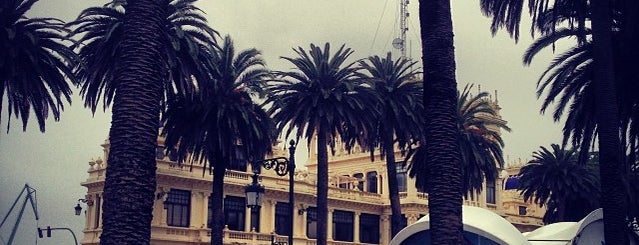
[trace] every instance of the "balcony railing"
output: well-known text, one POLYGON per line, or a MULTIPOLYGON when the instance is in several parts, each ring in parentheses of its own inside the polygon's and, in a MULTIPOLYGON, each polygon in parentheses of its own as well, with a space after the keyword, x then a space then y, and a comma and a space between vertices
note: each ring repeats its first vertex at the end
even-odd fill
MULTIPOLYGON (((193 244, 210 243, 210 229, 200 228, 189 228, 160 226, 152 226, 151 241, 165 241, 173 242, 177 244, 193 244)), ((224 237, 224 244, 240 244, 263 245, 271 244, 273 238, 276 242, 287 242, 287 236, 282 236, 275 234, 262 233, 251 231, 253 232, 235 231, 226 229, 223 231, 224 237)), ((102 229, 95 229, 93 230, 85 230, 84 238, 81 244, 99 244, 99 239, 102 229)), ((316 240, 303 237, 294 237, 294 245, 316 245, 316 240)), ((370 243, 334 241, 328 241, 328 245, 366 245, 370 243)))

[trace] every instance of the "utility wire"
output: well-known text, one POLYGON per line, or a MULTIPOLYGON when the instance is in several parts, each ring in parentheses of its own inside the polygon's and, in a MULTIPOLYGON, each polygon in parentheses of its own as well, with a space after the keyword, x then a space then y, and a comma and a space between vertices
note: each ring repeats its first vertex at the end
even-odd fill
MULTIPOLYGON (((398 33, 399 32, 397 32, 399 28, 397 28, 399 24, 398 25, 399 15, 400 10, 399 9, 399 5, 396 5, 396 8, 394 22, 392 30, 394 31, 390 32, 389 31, 389 35, 384 45, 383 50, 387 50, 386 48, 387 48, 390 43, 392 43, 393 37, 396 37, 398 33)), ((391 50, 389 50, 389 51, 393 51, 391 50)))
POLYGON ((386 0, 383 7, 381 15, 378 21, 378 22, 374 36, 373 40, 370 47, 369 53, 372 53, 373 49, 376 40, 377 34, 378 36, 379 29, 381 25, 382 20, 386 11, 387 4, 389 0, 386 0))

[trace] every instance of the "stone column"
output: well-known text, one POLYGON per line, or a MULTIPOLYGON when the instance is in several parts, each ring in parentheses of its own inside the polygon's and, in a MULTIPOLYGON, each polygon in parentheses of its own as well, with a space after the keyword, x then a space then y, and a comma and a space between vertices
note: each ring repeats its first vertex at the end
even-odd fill
POLYGON ((191 195, 190 214, 189 227, 192 228, 199 228, 200 222, 201 224, 202 215, 197 210, 201 210, 201 206, 200 206, 202 202, 203 193, 201 192, 192 191, 191 195))
POLYGON ((265 216, 267 217, 271 217, 269 220, 270 224, 268 226, 270 230, 269 232, 274 232, 275 230, 275 219, 276 203, 278 203, 274 200, 269 200, 268 202, 270 205, 270 209, 269 207, 270 212, 269 216, 265 216))
POLYGON ((355 243, 359 243, 360 241, 360 218, 361 212, 354 212, 354 225, 353 223, 354 230, 353 234, 354 234, 353 240, 355 243))
POLYGON ((259 223, 260 229, 260 233, 264 233, 268 234, 272 232, 273 230, 274 229, 270 227, 270 222, 274 217, 269 212, 270 210, 268 205, 270 202, 271 201, 265 202, 264 203, 265 205, 261 207, 259 211, 260 213, 260 225, 259 223))
POLYGON ((153 215, 152 221, 152 225, 160 225, 162 219, 163 203, 164 197, 160 195, 167 195, 165 194, 160 194, 162 193, 162 189, 163 188, 159 187, 155 194, 154 198, 152 215, 153 215))
POLYGON ((245 224, 244 231, 246 232, 250 232, 252 227, 251 226, 251 209, 249 207, 245 207, 245 224))
POLYGON ((300 236, 301 237, 306 237, 307 229, 307 222, 308 214, 305 206, 300 206, 302 211, 303 210, 304 210, 302 214, 298 216, 300 217, 300 223, 298 223, 300 227, 301 228, 297 229, 301 231, 300 236))
POLYGON ((380 221, 381 219, 380 226, 380 244, 389 244, 391 239, 390 235, 391 233, 390 215, 385 214, 380 216, 380 221))

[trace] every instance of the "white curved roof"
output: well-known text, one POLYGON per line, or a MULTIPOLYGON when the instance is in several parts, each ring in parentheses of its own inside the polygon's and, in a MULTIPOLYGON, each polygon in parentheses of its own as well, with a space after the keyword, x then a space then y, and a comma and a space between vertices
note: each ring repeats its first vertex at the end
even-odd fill
MULTIPOLYGON (((482 208, 470 206, 462 206, 462 212, 463 230, 480 235, 490 239, 503 245, 529 245, 530 243, 526 239, 513 225, 503 218, 491 211, 482 208)), ((401 230, 392 240, 390 245, 400 245, 401 243, 412 235, 424 230, 428 230, 430 227, 429 215, 426 215, 415 223, 401 230)))
MULTIPOLYGON (((574 244, 578 245, 583 244, 601 244, 603 237, 603 214, 602 209, 596 209, 578 222, 561 222, 547 225, 539 228, 525 235, 531 244, 548 245, 563 244, 574 244)), ((634 234, 631 244, 637 244, 637 238, 639 238, 639 234, 634 234)))
POLYGON ((525 234, 524 235, 529 241, 532 244, 545 244, 549 245, 554 244, 567 244, 570 240, 574 238, 577 233, 577 228, 579 227, 577 222, 560 222, 543 226, 525 234))

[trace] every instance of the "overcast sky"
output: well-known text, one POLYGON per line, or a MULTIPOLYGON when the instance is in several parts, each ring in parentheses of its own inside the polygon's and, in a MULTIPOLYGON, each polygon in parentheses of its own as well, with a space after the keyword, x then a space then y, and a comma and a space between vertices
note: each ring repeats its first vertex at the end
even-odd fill
MULTIPOLYGON (((353 59, 364 58, 374 54, 382 55, 391 50, 396 58, 400 52, 392 48, 391 41, 399 35, 398 0, 201 0, 199 6, 206 12, 211 26, 223 35, 230 34, 235 41, 236 47, 243 49, 254 47, 261 50, 270 68, 276 70, 288 70, 293 66, 281 60, 279 56, 294 56, 292 48, 299 46, 308 49, 310 43, 322 44, 329 41, 335 48, 343 44, 354 49, 353 59)), ((24 184, 28 183, 38 190, 39 227, 71 227, 81 240, 84 218, 73 215, 73 206, 87 191, 79 184, 87 178, 88 161, 102 155, 101 143, 106 139, 110 124, 110 112, 99 112, 94 115, 82 106, 80 98, 76 94, 72 105, 66 107, 60 122, 47 121, 46 134, 40 133, 33 119, 25 133, 16 119, 12 120, 10 133, 6 134, 7 114, 3 107, 0 137, 0 215, 4 216, 24 184)), ((529 68, 521 65, 521 57, 531 40, 525 27, 518 45, 503 32, 493 38, 489 31, 489 19, 481 15, 477 1, 452 1, 457 67, 457 79, 460 88, 471 82, 494 95, 496 89, 503 118, 514 131, 504 134, 506 157, 510 162, 527 158, 542 145, 561 142, 561 126, 554 123, 549 115, 539 115, 540 102, 536 99, 535 86, 538 77, 553 56, 549 51, 543 52, 529 68)), ((28 14, 33 17, 55 17, 67 21, 74 19, 84 8, 101 5, 105 1, 91 0, 40 0, 28 14)), ((420 61, 418 1, 414 0, 409 6, 408 32, 409 56, 420 61)), ((36 239, 36 223, 31 210, 26 209, 17 237, 17 244, 33 244, 36 239)), ((72 244, 70 233, 55 230, 52 238, 39 239, 37 244, 72 244)), ((15 216, 0 231, 0 244, 8 239, 15 216)))

